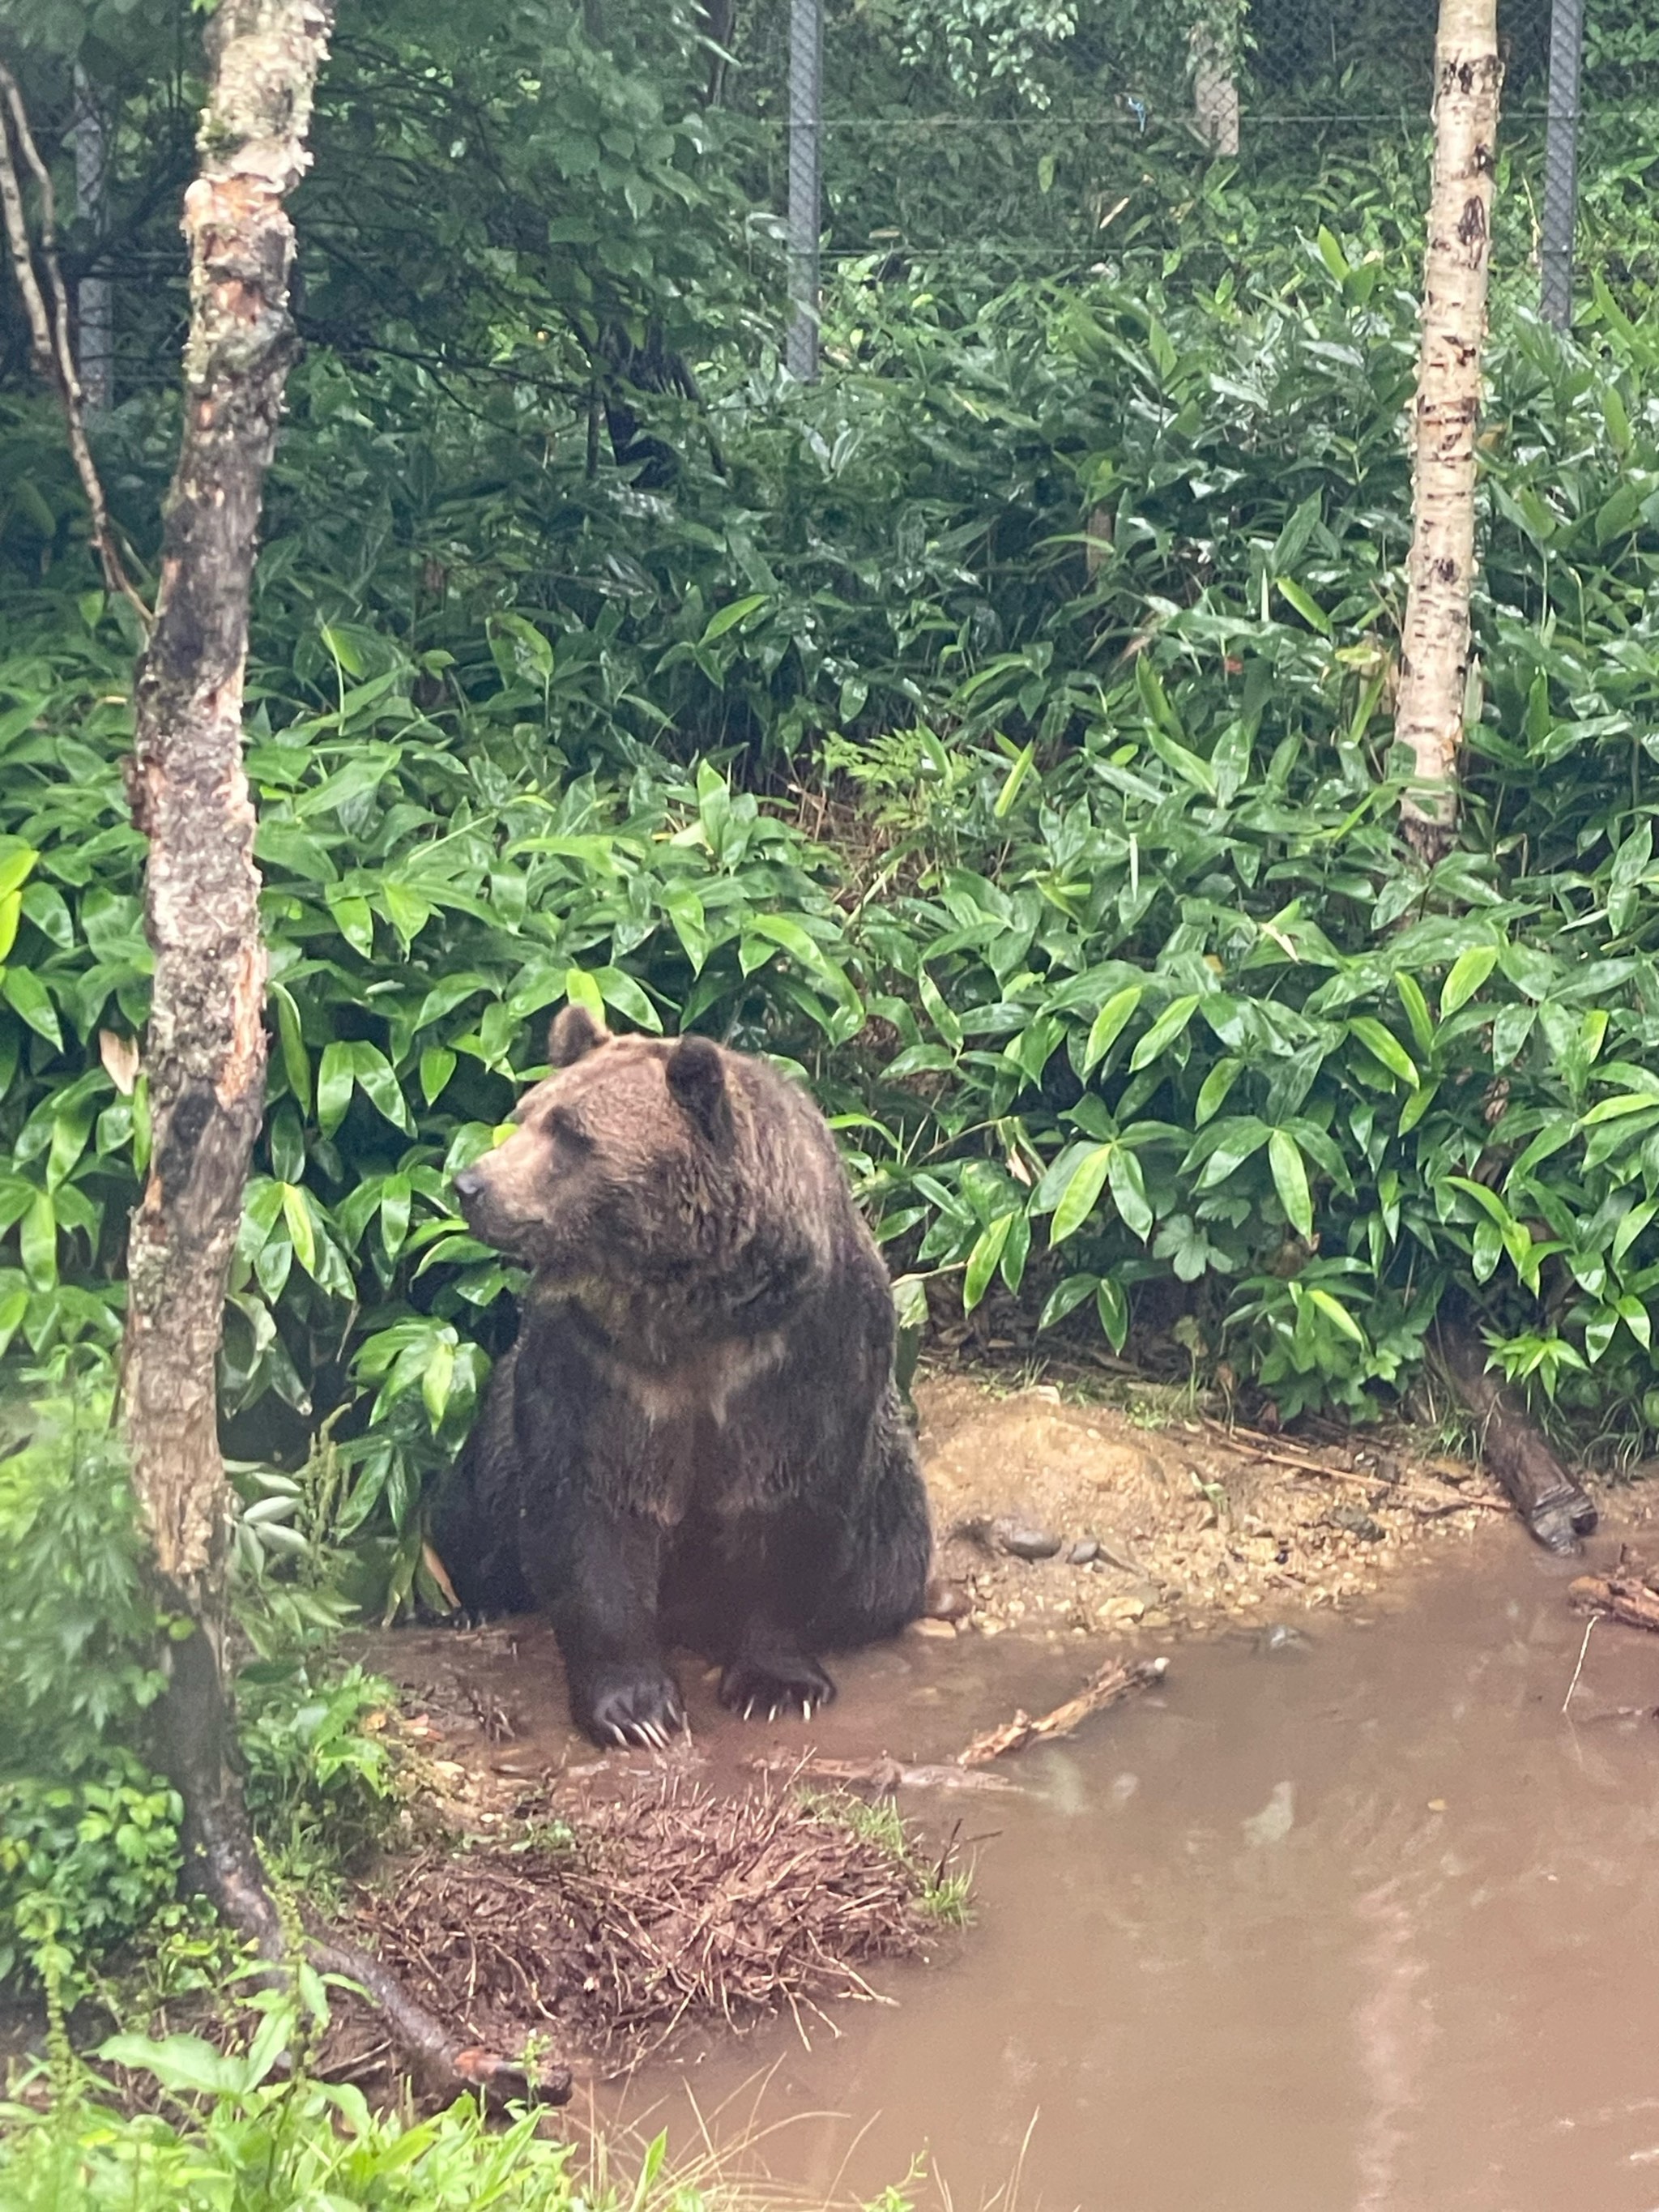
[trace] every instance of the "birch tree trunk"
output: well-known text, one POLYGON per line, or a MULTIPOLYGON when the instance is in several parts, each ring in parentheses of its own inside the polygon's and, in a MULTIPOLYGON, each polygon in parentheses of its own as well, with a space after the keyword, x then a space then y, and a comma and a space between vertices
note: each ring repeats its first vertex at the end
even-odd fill
MULTIPOLYGON (((286 1953, 283 1929, 262 1875, 233 1758, 227 1685, 228 1493, 217 1435, 216 1364, 228 1276, 264 1101, 265 963, 259 927, 253 810, 242 764, 241 713, 252 573, 261 500, 295 343, 287 295, 294 238, 283 200, 304 173, 313 89, 332 25, 334 0, 222 0, 205 32, 211 81, 198 135, 202 171, 184 198, 191 299, 181 451, 167 508, 155 623, 138 668, 129 795, 135 823, 149 840, 144 923, 156 959, 145 1057, 153 1135, 149 1178, 131 1224, 122 1402, 133 1480, 152 1544, 151 1575, 161 1601, 189 1630, 164 1647, 167 1685, 157 1708, 161 1756, 185 1802, 187 1875, 271 1959, 286 1953)), ((306 1941, 313 1964, 367 1989, 426 2089, 441 2097, 477 2087, 492 2098, 568 2098, 569 2069, 527 2066, 481 2047, 464 2047, 374 1959, 311 1928, 306 1941)))
POLYGON ((135 743, 127 779, 134 822, 149 840, 144 924, 155 956, 154 998, 145 1049, 154 1144, 147 1185, 131 1223, 123 1406, 133 1479, 153 1546, 154 1571, 164 1601, 193 1626, 167 1650, 170 1679, 160 1715, 167 1757, 185 1801, 191 1871, 212 1890, 234 1866, 250 1865, 239 1789, 227 1753, 223 1662, 227 1617, 228 1490, 218 1443, 216 1369, 228 1269, 264 1097, 265 965, 258 920, 253 813, 242 764, 242 696, 255 535, 295 341, 287 299, 293 236, 283 199, 303 173, 313 88, 331 27, 332 0, 223 0, 204 32, 211 79, 198 133, 202 171, 184 196, 191 300, 181 451, 167 508, 155 625, 137 673, 135 743))
POLYGON ((1436 145, 1425 270, 1421 343, 1414 420, 1414 524, 1395 723, 1396 739, 1413 756, 1413 785, 1401 808, 1405 836, 1425 864, 1431 865, 1450 846, 1457 819, 1457 779, 1470 652, 1469 601, 1474 556, 1474 498, 1501 65, 1497 40, 1496 0, 1441 0, 1437 48, 1436 145))

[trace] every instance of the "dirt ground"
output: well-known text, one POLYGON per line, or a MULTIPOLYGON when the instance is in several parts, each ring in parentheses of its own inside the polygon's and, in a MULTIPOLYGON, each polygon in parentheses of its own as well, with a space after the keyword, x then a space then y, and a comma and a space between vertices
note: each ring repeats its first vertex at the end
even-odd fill
POLYGON ((999 1391, 960 1373, 924 1376, 915 1392, 945 1601, 957 1634, 1061 1630, 1121 1638, 1217 1627, 1362 1599, 1426 1552, 1466 1541, 1481 1522, 1510 1511, 1495 1485, 1469 1464, 1426 1450, 1412 1431, 1361 1432, 1318 1443, 1225 1426, 1173 1392, 1146 1393, 1123 1407, 1080 1400, 1054 1383, 999 1391))

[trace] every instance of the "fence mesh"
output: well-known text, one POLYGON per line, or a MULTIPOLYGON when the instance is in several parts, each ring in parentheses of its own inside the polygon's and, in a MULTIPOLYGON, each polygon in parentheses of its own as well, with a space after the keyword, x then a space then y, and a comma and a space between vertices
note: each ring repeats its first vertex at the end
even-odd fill
MULTIPOLYGON (((872 66, 872 6, 824 0, 822 238, 825 273, 884 254, 1012 281, 1190 244, 1182 223, 1198 194, 1232 193, 1243 209, 1264 188, 1306 182, 1305 228, 1363 222, 1372 204, 1407 220, 1420 216, 1428 191, 1437 0, 1250 0, 1233 40, 1194 27, 1191 8, 1115 9, 1056 10, 1069 35, 1049 39, 1023 74, 1007 53, 925 34, 926 20, 971 11, 890 0, 887 67, 872 66)), ((1659 14, 1632 0, 1499 0, 1499 41, 1505 65, 1493 279, 1565 322, 1574 283, 1581 297, 1595 275, 1648 289, 1659 278, 1650 205, 1659 175, 1659 14)), ((780 210, 787 204, 785 113, 790 15, 753 24, 747 66, 732 89, 773 150, 761 197, 780 210)), ((1188 258, 1194 281, 1213 279, 1200 249, 1188 258)), ((1043 11, 1010 5, 1011 18, 1043 11)))

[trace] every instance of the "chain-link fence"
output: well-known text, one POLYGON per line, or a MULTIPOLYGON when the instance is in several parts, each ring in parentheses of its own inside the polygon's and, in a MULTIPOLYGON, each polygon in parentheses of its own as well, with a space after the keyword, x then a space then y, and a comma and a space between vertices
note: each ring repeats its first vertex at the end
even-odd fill
MULTIPOLYGON (((879 256, 1012 279, 1102 264, 1144 249, 1188 250, 1193 276, 1202 279, 1206 258, 1187 220, 1200 198, 1224 219, 1225 207, 1340 229, 1383 204, 1408 225, 1426 202, 1437 8, 1434 0, 1253 0, 1238 13, 1128 7, 1008 8, 1033 29, 1026 46, 970 34, 968 11, 933 0, 848 8, 836 0, 796 0, 756 34, 737 94, 763 126, 779 208, 788 173, 796 303, 810 289, 808 249, 829 271, 879 256), (810 161, 823 177, 817 228, 807 221, 799 188, 810 161), (816 55, 813 69, 789 76, 787 41, 793 35, 816 55)), ((1499 0, 1498 25, 1504 82, 1494 281, 1564 325, 1595 276, 1645 289, 1659 275, 1659 226, 1649 211, 1659 167, 1659 17, 1640 0, 1499 0)))

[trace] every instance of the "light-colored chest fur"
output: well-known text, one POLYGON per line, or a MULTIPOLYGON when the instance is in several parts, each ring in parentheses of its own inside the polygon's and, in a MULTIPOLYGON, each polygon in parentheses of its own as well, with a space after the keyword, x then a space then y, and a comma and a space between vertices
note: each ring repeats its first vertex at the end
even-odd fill
POLYGON ((607 1380, 629 1400, 653 1428, 703 1417, 723 1427, 733 1402, 750 1385, 776 1369, 785 1354, 785 1334, 776 1330, 757 1337, 706 1346, 668 1367, 641 1367, 610 1353, 602 1363, 607 1380))

